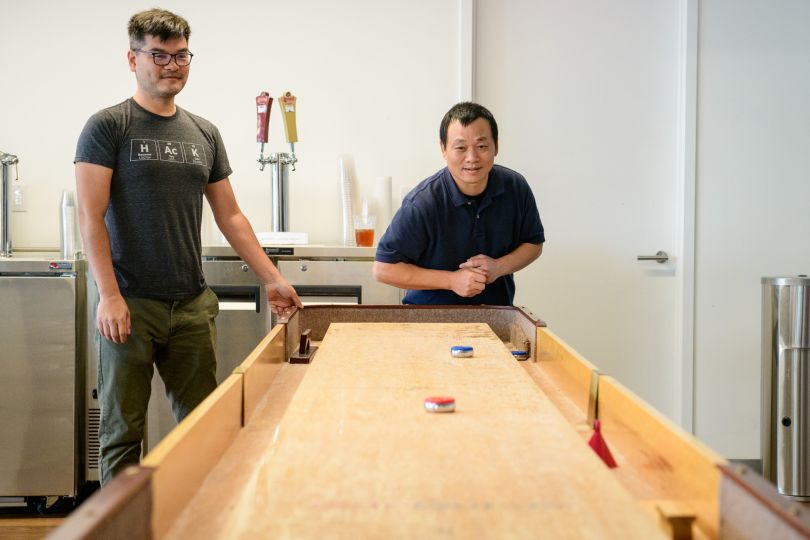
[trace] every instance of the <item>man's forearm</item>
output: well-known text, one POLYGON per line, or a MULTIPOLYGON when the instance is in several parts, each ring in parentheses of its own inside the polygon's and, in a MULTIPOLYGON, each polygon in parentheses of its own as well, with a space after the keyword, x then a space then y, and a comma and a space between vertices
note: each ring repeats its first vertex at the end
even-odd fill
POLYGON ((423 268, 415 265, 404 263, 391 264, 374 261, 373 274, 375 280, 403 289, 421 290, 452 289, 451 278, 453 272, 423 268))
POLYGON ((280 274, 262 249, 248 220, 241 212, 230 216, 218 225, 221 231, 239 256, 245 261, 263 283, 274 283, 279 281, 280 274))
POLYGON ((500 272, 500 276, 512 274, 524 268, 537 259, 542 254, 543 244, 539 244, 523 243, 510 253, 497 259, 500 272))
POLYGON ((102 217, 80 215, 80 227, 86 256, 90 264, 100 297, 107 297, 121 294, 117 283, 113 269, 108 230, 102 217))

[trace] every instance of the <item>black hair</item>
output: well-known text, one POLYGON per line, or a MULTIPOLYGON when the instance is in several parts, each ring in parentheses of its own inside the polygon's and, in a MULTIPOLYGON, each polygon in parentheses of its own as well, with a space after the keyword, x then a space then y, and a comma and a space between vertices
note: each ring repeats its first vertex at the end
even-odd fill
POLYGON ((497 124, 491 112, 481 105, 471 102, 462 102, 453 106, 444 116, 440 125, 440 140, 443 148, 447 146, 447 131, 448 127, 453 120, 458 120, 462 126, 467 126, 479 118, 483 118, 487 120, 490 126, 495 147, 497 148, 498 142, 498 131, 497 124))

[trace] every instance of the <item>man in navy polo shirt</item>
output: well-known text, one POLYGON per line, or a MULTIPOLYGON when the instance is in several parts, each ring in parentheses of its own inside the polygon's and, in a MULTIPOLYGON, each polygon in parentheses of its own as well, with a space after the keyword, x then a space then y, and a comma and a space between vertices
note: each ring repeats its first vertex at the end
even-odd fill
POLYGON ((407 304, 473 304, 512 305, 515 291, 513 274, 540 257, 545 239, 544 232, 533 194, 524 177, 518 173, 493 163, 498 151, 498 129, 493 115, 481 105, 467 102, 452 106, 440 124, 440 148, 448 166, 418 184, 406 197, 378 244, 373 271, 374 278, 378 281, 409 290, 402 301, 407 304))

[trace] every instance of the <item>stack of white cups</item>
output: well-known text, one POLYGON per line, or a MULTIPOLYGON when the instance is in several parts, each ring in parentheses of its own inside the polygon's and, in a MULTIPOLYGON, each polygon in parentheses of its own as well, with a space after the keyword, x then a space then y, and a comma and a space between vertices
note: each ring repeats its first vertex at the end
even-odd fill
POLYGON ((344 246, 350 246, 355 244, 353 221, 353 209, 351 183, 350 177, 348 171, 348 156, 340 156, 339 161, 340 191, 341 196, 342 226, 342 242, 344 246))

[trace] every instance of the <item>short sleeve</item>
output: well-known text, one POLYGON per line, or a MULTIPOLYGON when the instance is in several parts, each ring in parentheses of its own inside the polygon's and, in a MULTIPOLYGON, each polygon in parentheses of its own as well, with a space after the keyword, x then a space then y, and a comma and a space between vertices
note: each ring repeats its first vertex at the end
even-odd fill
POLYGON ((85 162, 103 166, 112 169, 116 167, 119 140, 116 125, 111 115, 103 111, 92 116, 85 125, 78 139, 74 163, 85 162))
POLYGON ((429 240, 428 235, 429 228, 427 227, 425 218, 417 205, 411 200, 406 200, 394 216, 391 223, 378 243, 375 260, 381 262, 392 264, 403 262, 413 264, 420 260, 429 240))
POLYGON ((520 229, 520 243, 524 243, 541 244, 545 242, 544 230, 537 206, 535 198, 528 183, 523 179, 523 184, 525 188, 523 198, 523 217, 520 229))
POLYGON ((215 152, 208 183, 214 183, 229 177, 233 172, 230 167, 225 146, 219 131, 216 127, 213 127, 213 132, 215 152))

